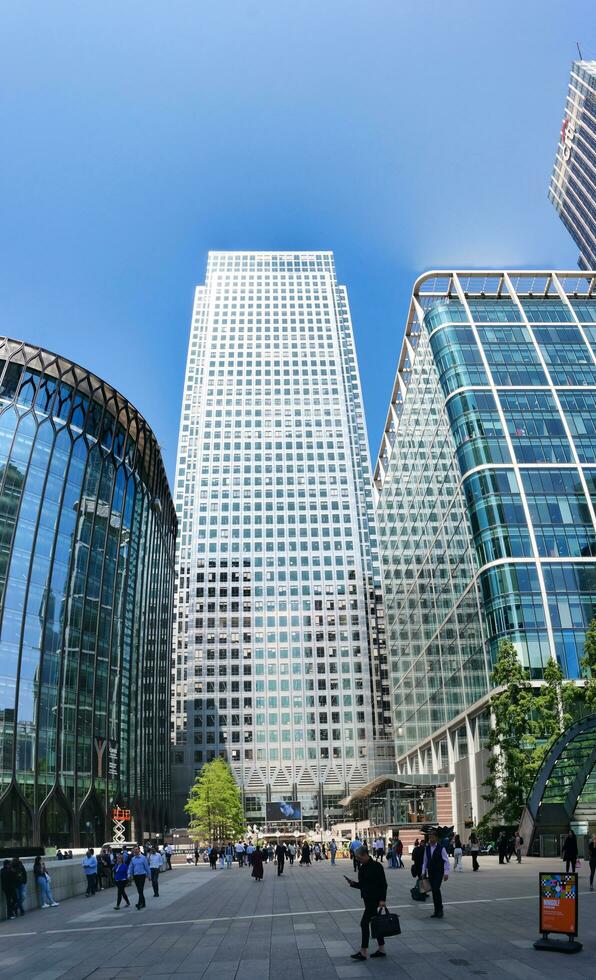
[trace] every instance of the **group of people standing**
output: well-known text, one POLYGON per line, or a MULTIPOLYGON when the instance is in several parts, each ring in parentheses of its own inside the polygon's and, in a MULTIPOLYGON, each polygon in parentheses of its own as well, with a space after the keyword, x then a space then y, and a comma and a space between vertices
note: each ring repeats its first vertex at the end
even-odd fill
POLYGON ((87 883, 86 897, 91 897, 104 887, 117 886, 117 896, 115 910, 119 910, 123 901, 128 908, 131 904, 126 889, 130 882, 134 881, 138 897, 135 909, 140 910, 146 907, 144 891, 146 881, 151 880, 154 898, 159 898, 159 876, 162 871, 171 868, 172 847, 168 845, 161 851, 158 845, 146 845, 143 849, 137 844, 130 850, 125 846, 115 855, 110 847, 103 848, 97 857, 92 847, 88 849, 82 863, 87 883))

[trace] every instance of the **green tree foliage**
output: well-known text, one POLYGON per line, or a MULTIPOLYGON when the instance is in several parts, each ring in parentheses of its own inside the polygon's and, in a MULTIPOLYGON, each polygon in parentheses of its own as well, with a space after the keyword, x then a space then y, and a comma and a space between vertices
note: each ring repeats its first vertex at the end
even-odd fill
POLYGON ((585 685, 582 690, 583 700, 587 711, 592 712, 596 711, 596 618, 593 617, 586 632, 584 648, 584 655, 580 662, 582 673, 586 680, 585 685))
POLYGON ((552 660, 545 668, 545 683, 538 692, 532 688, 528 672, 521 664, 515 647, 510 641, 502 640, 499 647, 491 682, 497 691, 491 699, 491 710, 495 721, 487 743, 492 752, 488 764, 489 774, 484 784, 487 790, 484 799, 492 805, 482 821, 482 830, 496 823, 515 825, 518 821, 537 772, 549 747, 561 732, 567 720, 564 708, 564 683, 560 667, 552 660))
POLYGON ((228 763, 223 758, 216 758, 203 766, 192 787, 185 808, 189 816, 189 834, 195 840, 221 841, 237 839, 245 833, 245 823, 240 793, 228 763))

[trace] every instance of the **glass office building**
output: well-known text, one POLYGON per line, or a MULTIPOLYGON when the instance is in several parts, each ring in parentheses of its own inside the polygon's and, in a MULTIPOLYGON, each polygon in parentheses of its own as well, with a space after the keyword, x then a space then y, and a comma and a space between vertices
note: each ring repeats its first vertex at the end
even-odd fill
POLYGON ((346 290, 337 284, 332 252, 211 252, 205 285, 197 288, 192 320, 181 420, 175 498, 179 523, 173 714, 175 810, 181 821, 189 786, 205 761, 225 755, 243 792, 249 823, 264 824, 266 801, 300 800, 306 826, 331 818, 341 797, 387 763, 392 750, 388 685, 384 657, 383 625, 370 465, 356 356, 346 290))
POLYGON ((0 846, 47 844, 59 846, 97 845, 112 839, 112 806, 131 809, 133 836, 161 832, 168 821, 169 779, 169 705, 176 518, 158 445, 145 420, 117 391, 78 365, 40 348, 6 338, 0 339, 0 846))
POLYGON ((490 676, 500 639, 511 639, 532 678, 539 682, 549 657, 557 658, 567 678, 578 678, 586 627, 594 613, 596 587, 596 283, 592 275, 577 273, 463 273, 425 274, 415 285, 395 384, 375 476, 375 486, 392 690, 398 773, 455 773, 453 815, 459 829, 482 816, 482 782, 485 776, 490 676))
POLYGON ((549 189, 549 197, 566 227, 580 250, 579 263, 581 268, 593 271, 596 267, 596 61, 575 61, 572 65, 569 87, 556 158, 549 189))

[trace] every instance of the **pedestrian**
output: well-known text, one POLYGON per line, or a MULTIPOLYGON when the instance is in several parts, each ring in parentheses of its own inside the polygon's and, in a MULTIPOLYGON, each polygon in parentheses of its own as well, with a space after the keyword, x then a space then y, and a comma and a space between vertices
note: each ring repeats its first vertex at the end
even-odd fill
POLYGON ((478 856, 480 852, 480 843, 478 838, 475 833, 471 833, 469 840, 471 856, 472 856, 473 871, 475 872, 479 870, 478 856))
POLYGON ((517 831, 514 838, 514 848, 517 861, 518 865, 522 863, 522 853, 521 848, 523 844, 523 839, 517 831))
POLYGON ((397 861, 397 867, 404 869, 403 856, 403 843, 398 835, 395 844, 396 855, 397 861))
POLYGON ((223 852, 225 860, 226 869, 229 870, 231 869, 233 860, 233 847, 231 841, 228 841, 223 852))
MULTIPOLYGON (((252 861, 255 849, 255 845, 250 841, 246 848, 246 857, 248 866, 252 866, 252 861)), ((232 849, 233 852, 233 846, 232 849)))
POLYGON ((454 865, 453 870, 459 872, 463 872, 463 863, 462 859, 463 855, 463 849, 461 840, 459 835, 455 835, 454 842, 454 865))
MULTIPOLYGON (((358 881, 354 881, 346 876, 344 876, 350 887, 359 889, 364 903, 364 911, 361 921, 361 946, 359 951, 350 956, 356 960, 367 960, 370 935, 370 920, 378 914, 379 909, 385 907, 387 888, 387 884, 384 870, 381 862, 373 861, 370 856, 367 848, 362 845, 353 850, 358 864, 358 881)), ((380 936, 377 940, 378 948, 371 956, 371 958, 385 957, 384 946, 384 939, 380 936)))
POLYGON ((252 869, 251 875, 256 881, 262 881, 264 872, 263 865, 263 856, 258 843, 253 854, 252 869))
POLYGON ((198 844, 195 844, 194 851, 194 856, 195 866, 197 866, 199 861, 199 849, 198 844))
POLYGON ((272 862, 274 858, 274 849, 272 843, 269 843, 267 847, 267 860, 268 862, 272 862))
POLYGON ((510 836, 507 840, 507 850, 506 857, 507 863, 510 863, 511 858, 515 850, 515 840, 514 836, 510 836))
POLYGON ((17 912, 17 879, 12 867, 11 860, 5 859, 0 874, 0 878, 2 890, 5 896, 8 920, 16 918, 17 912))
POLYGON ((27 872, 24 865, 19 857, 12 858, 12 868, 16 878, 17 884, 17 907, 22 916, 25 914, 24 905, 26 897, 27 872))
POLYGON ((40 895, 40 902, 41 908, 58 907, 59 903, 54 900, 50 887, 50 877, 46 869, 45 863, 39 854, 35 859, 33 867, 33 875, 39 889, 40 895))
POLYGON ((317 862, 321 860, 321 849, 320 845, 317 841, 313 846, 314 858, 316 862, 317 862))
POLYGON ((146 880, 151 878, 151 871, 145 855, 141 853, 141 848, 137 845, 133 849, 133 853, 129 865, 129 872, 133 879, 138 893, 138 900, 135 906, 138 910, 145 908, 146 904, 144 893, 144 889, 146 880))
POLYGON ((148 860, 150 871, 150 875, 153 888, 153 893, 154 897, 159 897, 159 877, 160 873, 163 869, 164 859, 157 846, 152 849, 148 860))
POLYGON ((505 863, 505 859, 507 854, 507 840, 504 832, 500 832, 497 842, 497 849, 499 857, 499 864, 502 865, 505 863))
POLYGON ((296 853, 296 847, 294 843, 290 843, 287 849, 290 866, 293 866, 294 861, 296 853))
POLYGON ((361 846, 361 841, 358 834, 356 834, 349 844, 349 851, 353 861, 354 872, 359 870, 357 861, 354 853, 355 849, 361 846))
POLYGON ((566 863, 566 872, 569 872, 570 868, 575 873, 578 854, 578 848, 576 835, 571 828, 570 828, 563 845, 562 856, 566 863))
POLYGON ((431 917, 443 918, 443 905, 441 893, 441 886, 443 881, 447 881, 450 871, 450 864, 448 855, 444 847, 438 843, 438 830, 432 829, 429 835, 429 844, 425 847, 422 874, 427 876, 430 882, 434 906, 434 911, 431 917))
POLYGON ((123 899, 127 907, 130 907, 130 902, 126 890, 129 878, 129 869, 124 857, 124 853, 122 852, 116 855, 116 862, 114 870, 114 879, 117 889, 117 900, 114 909, 119 911, 123 899))
POLYGON ((332 838, 329 848, 331 859, 331 865, 333 866, 335 865, 337 850, 337 844, 334 838, 332 838))
POLYGON ((280 876, 283 874, 285 860, 286 854, 286 849, 284 844, 278 841, 275 851, 275 857, 277 861, 277 875, 280 876))
POLYGON ((236 856, 239 868, 242 868, 244 864, 245 846, 242 841, 238 841, 235 846, 236 856))
POLYGON ((305 840, 302 845, 301 852, 300 866, 306 865, 311 867, 311 861, 310 857, 311 851, 310 847, 307 841, 305 840))
POLYGON ((87 885, 86 897, 91 897, 96 894, 97 886, 97 859, 95 856, 93 848, 88 848, 82 862, 87 885))
POLYGON ((58 849, 56 853, 56 859, 61 861, 65 859, 65 857, 62 852, 61 849, 58 849))
POLYGON ((593 886, 594 876, 596 869, 596 833, 593 833, 588 846, 589 855, 590 877, 590 891, 594 891, 593 886))
POLYGON ((214 843, 209 848, 208 852, 209 858, 210 870, 217 870, 217 865, 218 851, 214 843))
POLYGON ((172 845, 168 843, 165 845, 164 850, 165 855, 167 864, 167 870, 172 870, 172 866, 171 862, 173 850, 172 845))

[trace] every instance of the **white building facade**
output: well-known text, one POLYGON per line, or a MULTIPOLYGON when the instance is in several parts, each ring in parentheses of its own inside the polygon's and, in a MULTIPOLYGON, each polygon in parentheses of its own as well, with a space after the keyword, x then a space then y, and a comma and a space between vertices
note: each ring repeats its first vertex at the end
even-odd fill
POLYGON ((221 754, 227 759, 242 790, 248 821, 264 823, 267 802, 300 800, 305 827, 332 820, 341 797, 391 765, 392 739, 370 465, 357 363, 346 290, 337 284, 331 252, 210 252, 205 285, 196 289, 182 406, 175 495, 179 523, 172 718, 174 811, 179 822, 189 786, 204 763, 221 754))

